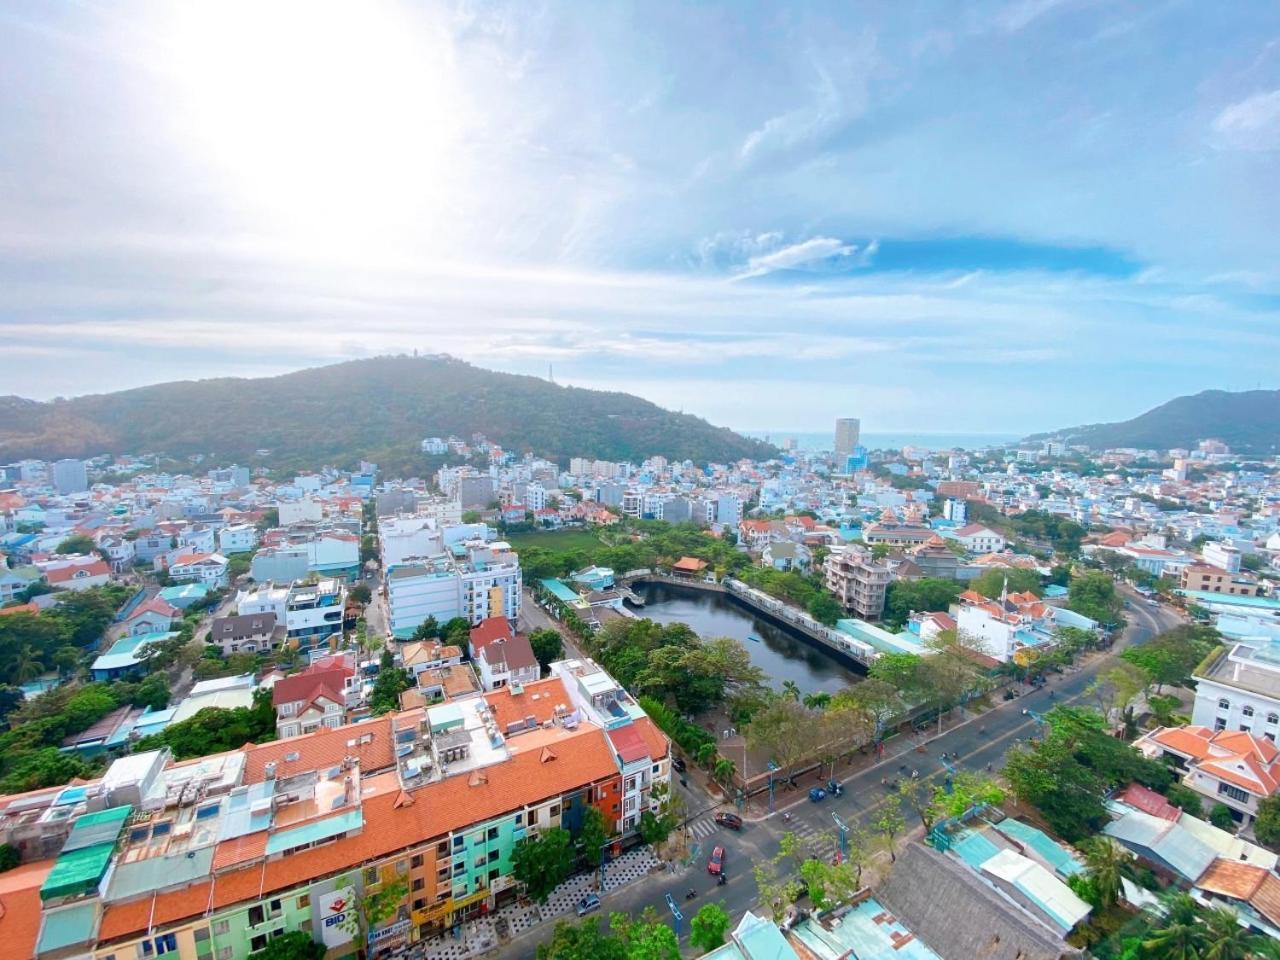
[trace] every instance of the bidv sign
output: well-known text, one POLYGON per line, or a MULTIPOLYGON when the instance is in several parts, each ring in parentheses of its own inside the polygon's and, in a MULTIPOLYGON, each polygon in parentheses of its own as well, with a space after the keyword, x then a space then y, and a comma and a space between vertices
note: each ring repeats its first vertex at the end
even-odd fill
POLYGON ((342 887, 332 892, 322 895, 320 899, 321 908, 320 919, 322 940, 327 947, 336 947, 350 942, 353 938, 353 932, 358 926, 351 912, 356 909, 355 894, 352 887, 342 887))

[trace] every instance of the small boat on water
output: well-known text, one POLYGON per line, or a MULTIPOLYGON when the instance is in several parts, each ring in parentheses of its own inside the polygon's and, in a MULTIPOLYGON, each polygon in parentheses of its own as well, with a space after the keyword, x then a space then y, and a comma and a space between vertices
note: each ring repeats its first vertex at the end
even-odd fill
POLYGON ((761 639, 754 635, 748 635, 747 640, 750 641, 759 643, 761 639))

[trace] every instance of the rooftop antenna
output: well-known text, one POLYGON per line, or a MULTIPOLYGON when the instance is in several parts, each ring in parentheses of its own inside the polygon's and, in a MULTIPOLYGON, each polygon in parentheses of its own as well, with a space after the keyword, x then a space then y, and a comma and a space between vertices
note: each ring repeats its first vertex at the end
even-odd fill
POLYGON ((553 368, 553 364, 549 363, 548 368, 548 378, 551 383, 555 384, 553 368))

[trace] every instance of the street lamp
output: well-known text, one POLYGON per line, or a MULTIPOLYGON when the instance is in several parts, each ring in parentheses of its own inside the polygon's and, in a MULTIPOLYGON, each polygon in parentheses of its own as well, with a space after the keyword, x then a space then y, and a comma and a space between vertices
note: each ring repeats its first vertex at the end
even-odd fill
POLYGON ((680 924, 683 919, 683 915, 677 906, 673 896, 668 892, 665 896, 666 902, 673 917, 675 922, 675 933, 678 941, 680 938, 680 924))
POLYGON ((779 767, 777 763, 772 759, 768 761, 769 782, 768 786, 769 790, 769 813, 774 813, 774 781, 773 774, 779 767))
POLYGON ((848 845, 847 836, 849 827, 836 812, 832 811, 831 816, 839 832, 840 848, 842 859, 847 859, 848 855, 848 845))

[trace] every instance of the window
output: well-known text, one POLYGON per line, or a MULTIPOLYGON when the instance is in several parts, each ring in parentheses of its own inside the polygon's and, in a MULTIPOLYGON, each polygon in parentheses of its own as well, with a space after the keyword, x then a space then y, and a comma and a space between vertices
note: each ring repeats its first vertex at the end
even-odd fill
POLYGON ((1230 702, 1225 698, 1223 698, 1218 700, 1218 709, 1223 710, 1230 710, 1230 702))
POLYGON ((486 858, 483 854, 475 858, 473 865, 473 867, 478 868, 483 866, 486 862, 486 858))
POLYGON ((214 921, 212 929, 215 936, 221 936, 226 935, 229 931, 229 921, 225 919, 214 921))
POLYGON ((452 844, 455 850, 460 848, 464 845, 465 841, 464 837, 460 835, 453 837, 452 844))
POLYGON ((421 878, 415 878, 412 882, 412 886, 411 889, 413 893, 421 890, 425 887, 425 880, 421 878))
POLYGON ((487 834, 487 840, 492 841, 497 840, 499 832, 496 826, 488 829, 487 834))
POLYGON ((561 808, 559 804, 555 804, 550 807, 549 814, 551 817, 555 817, 559 816, 561 812, 561 808))
POLYGON ((155 950, 157 956, 163 955, 177 951, 177 945, 176 934, 169 933, 155 938, 155 950))
POLYGON ((1266 719, 1267 724, 1274 725, 1280 722, 1280 715, 1275 712, 1268 712, 1266 719))
POLYGON ((1223 731, 1226 727, 1226 720, 1220 717, 1215 719, 1214 730, 1217 731, 1223 731))
POLYGON ((364 872, 364 881, 367 886, 376 885, 379 881, 379 874, 377 868, 366 868, 364 872))
POLYGON ((268 939, 265 934, 256 936, 252 939, 250 944, 251 948, 251 952, 256 952, 265 949, 268 939))
POLYGON ((424 862, 424 856, 420 854, 413 856, 410 861, 410 866, 415 869, 423 866, 424 862))
POLYGON ((494 850, 489 852, 487 860, 488 863, 494 863, 498 861, 499 857, 499 851, 494 850))
POLYGON ((656 775, 661 771, 659 765, 655 764, 652 768, 652 773, 656 775))
POLYGON ((308 909, 310 905, 310 898, 308 893, 297 897, 297 907, 299 910, 308 909))
POLYGON ((265 914, 262 906, 257 905, 250 908, 248 912, 248 921, 250 926, 257 926, 264 922, 265 914))
POLYGON ((523 812, 519 812, 515 815, 514 822, 516 827, 521 827, 523 824, 523 812))
POLYGON ((413 901, 413 910, 417 911, 425 909, 427 903, 426 898, 418 898, 413 901))
POLYGON ((271 916, 278 916, 282 910, 282 902, 278 899, 270 901, 269 909, 271 916))
POLYGON ((494 869, 489 871, 488 876, 488 880, 491 885, 500 875, 500 870, 494 869))
POLYGON ((1247 802, 1249 798, 1249 794, 1245 791, 1229 784, 1220 782, 1218 786, 1218 791, 1219 795, 1227 796, 1239 802, 1247 802))
POLYGON ((401 875, 407 873, 409 868, 408 861, 404 860, 400 860, 396 862, 396 872, 401 875))
POLYGON ((1244 717, 1254 717, 1254 709, 1251 705, 1247 705, 1242 708, 1242 713, 1244 717))
POLYGON ((449 849, 448 841, 442 841, 437 844, 437 856, 443 857, 448 855, 449 849))
POLYGON ((231 960, 233 953, 233 946, 225 946, 220 948, 217 955, 219 960, 231 960))

